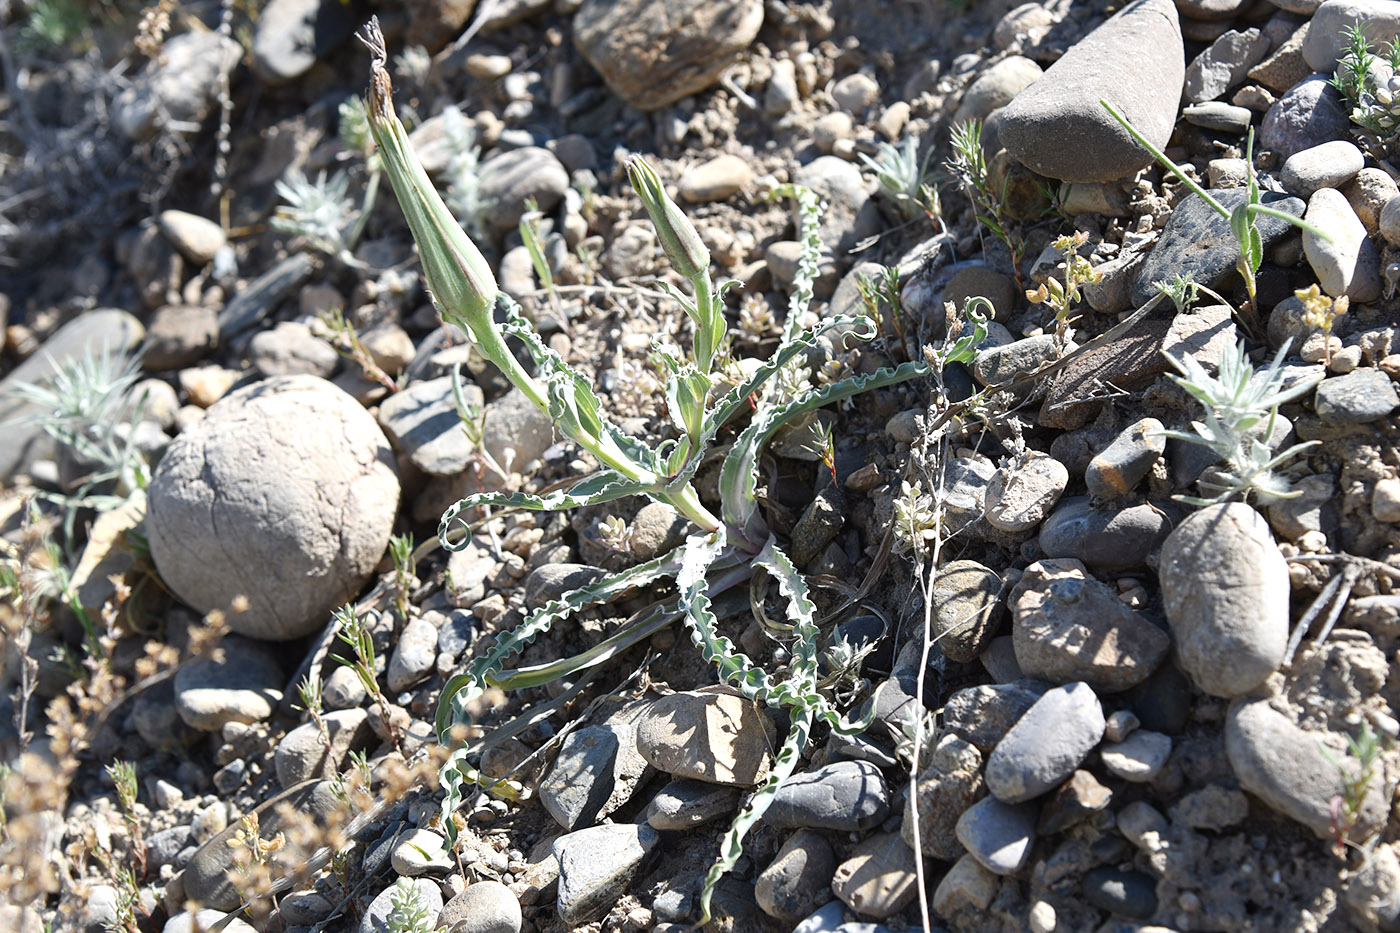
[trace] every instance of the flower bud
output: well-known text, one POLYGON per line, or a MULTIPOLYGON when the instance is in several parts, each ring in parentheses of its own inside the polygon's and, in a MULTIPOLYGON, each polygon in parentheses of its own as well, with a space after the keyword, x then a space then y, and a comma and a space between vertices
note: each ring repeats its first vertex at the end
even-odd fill
POLYGON ((427 285, 445 320, 463 327, 481 344, 494 336, 492 317, 498 287, 488 263, 449 210, 424 170, 392 105, 392 89, 381 56, 383 49, 381 35, 378 47, 370 46, 376 54, 367 109, 369 128, 380 153, 383 165, 418 246, 427 285))
POLYGON ((630 182, 639 195, 674 270, 688 279, 706 273, 710 262, 709 252, 691 221, 667 195, 659 177, 651 166, 642 157, 638 156, 628 161, 627 170, 630 182))

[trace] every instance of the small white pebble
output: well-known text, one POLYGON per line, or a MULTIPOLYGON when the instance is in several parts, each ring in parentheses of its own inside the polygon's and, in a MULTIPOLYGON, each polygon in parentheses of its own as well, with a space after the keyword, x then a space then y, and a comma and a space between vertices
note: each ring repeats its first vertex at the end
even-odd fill
POLYGON ((1372 516, 1378 521, 1388 523, 1400 522, 1400 479, 1392 478, 1386 478, 1377 482, 1374 488, 1371 503, 1372 516))
POLYGON ((1045 901, 1039 899, 1031 908, 1029 912, 1028 921, 1032 933, 1051 933, 1056 929, 1057 921, 1054 906, 1045 901))

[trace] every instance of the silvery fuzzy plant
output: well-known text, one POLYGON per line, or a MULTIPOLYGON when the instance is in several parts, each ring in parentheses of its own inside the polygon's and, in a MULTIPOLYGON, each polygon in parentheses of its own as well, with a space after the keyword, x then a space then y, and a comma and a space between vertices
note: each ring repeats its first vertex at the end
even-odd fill
MULTIPOLYGON (((752 700, 787 709, 791 725, 766 781, 756 790, 725 837, 721 852, 706 878, 699 904, 706 921, 714 886, 742 854, 742 841, 798 762, 813 727, 820 721, 841 732, 857 732, 866 724, 845 722, 818 686, 818 624, 806 583, 765 523, 755 500, 759 452, 777 429, 801 416, 857 393, 925 376, 952 360, 970 361, 976 344, 985 334, 984 319, 976 317, 963 338, 934 356, 787 395, 773 392, 775 374, 795 367, 823 333, 845 330, 870 340, 878 328, 865 316, 838 316, 802 330, 817 271, 819 202, 811 191, 788 185, 779 192, 798 201, 803 252, 783 337, 774 355, 741 384, 720 393, 719 356, 725 329, 721 295, 709 277, 709 254, 693 225, 666 194, 656 172, 640 157, 626 167, 673 268, 690 281, 692 294, 671 290, 695 326, 692 354, 663 351, 667 406, 677 436, 651 447, 623 432, 606 417, 589 383, 543 343, 514 300, 500 291, 483 256, 441 200, 419 162, 394 111, 383 37, 373 19, 361 37, 374 55, 367 113, 385 168, 418 246, 428 288, 444 321, 457 325, 529 400, 548 413, 559 430, 598 459, 603 469, 560 491, 539 496, 522 493, 480 493, 461 500, 445 512, 438 532, 444 547, 454 551, 467 543, 449 536, 464 513, 481 505, 551 510, 600 504, 639 494, 673 506, 696 527, 683 545, 669 553, 574 590, 536 612, 445 685, 435 723, 441 742, 452 743, 459 727, 470 723, 469 705, 491 686, 507 689, 537 686, 601 663, 674 621, 683 620, 707 664, 752 700), (719 632, 711 605, 718 593, 748 582, 759 571, 776 581, 792 631, 788 665, 779 673, 760 669, 719 632), (674 581, 673 596, 638 614, 625 628, 579 656, 536 667, 505 670, 505 662, 556 623, 585 607, 667 578, 674 581), (752 408, 752 417, 722 459, 718 514, 700 500, 691 482, 722 427, 752 408), (526 371, 505 345, 507 336, 519 340, 535 363, 537 376, 526 371)), ((504 788, 477 773, 459 745, 442 768, 444 829, 453 845, 458 834, 453 816, 470 784, 504 788)))

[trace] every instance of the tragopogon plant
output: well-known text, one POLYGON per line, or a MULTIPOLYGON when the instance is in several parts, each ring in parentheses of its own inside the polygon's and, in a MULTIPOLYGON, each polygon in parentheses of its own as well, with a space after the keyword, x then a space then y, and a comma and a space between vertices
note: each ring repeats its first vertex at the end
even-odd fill
POLYGON ((1176 176, 1217 213, 1229 221, 1231 231, 1242 253, 1237 262, 1237 268, 1244 282, 1248 298, 1248 313, 1241 318, 1246 329, 1257 336, 1260 331, 1256 295, 1256 276, 1263 260, 1263 243, 1256 219, 1259 214, 1283 220, 1313 235, 1331 241, 1331 235, 1313 224, 1289 213, 1263 205, 1252 158, 1253 128, 1249 130, 1246 146, 1247 179, 1246 200, 1231 211, 1223 205, 1147 139, 1111 104, 1101 98, 1100 103, 1138 143, 1145 147, 1162 166, 1176 176))
POLYGON ((1319 442, 1298 443, 1277 454, 1267 445, 1279 406, 1314 390, 1316 379, 1284 389, 1280 367, 1288 348, 1286 341, 1267 370, 1256 373, 1245 355, 1243 343, 1222 352, 1217 375, 1212 377, 1193 357, 1169 358, 1182 375, 1170 377, 1205 407, 1205 422, 1191 422, 1196 434, 1174 431, 1163 432, 1166 436, 1207 447, 1220 458, 1212 473, 1197 482, 1203 490, 1213 494, 1210 498, 1178 496, 1179 501, 1200 506, 1253 495, 1262 505, 1297 496, 1286 479, 1273 473, 1274 468, 1319 442))
MULTIPOLYGON (((935 356, 779 396, 764 392, 776 374, 801 362, 823 333, 848 330, 858 339, 872 339, 877 329, 867 316, 834 316, 804 330, 799 325, 812 298, 819 258, 819 201, 811 191, 787 185, 778 192, 798 200, 803 249, 784 332, 772 357, 737 386, 723 390, 721 342, 726 330, 719 291, 711 280, 709 253, 693 225, 666 193, 656 172, 640 157, 628 163, 628 173, 674 269, 690 282, 690 292, 670 291, 695 326, 691 352, 660 348, 667 406, 676 435, 652 446, 626 434, 607 418, 589 382, 545 345, 512 299, 500 291, 485 260, 430 184, 394 111, 383 38, 373 21, 362 36, 373 55, 368 113, 386 170, 419 248, 428 288, 445 321, 463 328, 480 351, 569 438, 597 458, 603 469, 547 495, 501 492, 475 494, 446 510, 438 533, 449 550, 465 545, 453 535, 462 514, 483 505, 552 510, 606 503, 637 494, 673 505, 697 530, 674 551, 574 590, 538 610, 445 685, 435 724, 441 741, 451 742, 458 726, 470 723, 469 705, 492 685, 504 689, 537 686, 596 665, 674 621, 683 620, 705 660, 749 698, 788 709, 791 726, 765 783, 756 790, 730 830, 701 894, 701 910, 707 919, 712 889, 742 853, 742 840, 796 766, 813 726, 820 721, 847 733, 864 727, 844 722, 818 680, 819 632, 807 585, 770 530, 756 503, 759 452, 774 432, 794 419, 858 393, 924 376, 949 359, 969 360, 985 331, 980 318, 957 343, 935 356), (711 600, 745 582, 759 569, 776 582, 792 631, 786 667, 778 673, 760 669, 719 632, 711 600), (667 578, 675 581, 669 595, 641 611, 615 634, 576 657, 540 666, 505 670, 505 663, 542 633, 582 608, 667 578), (717 512, 699 499, 692 481, 721 428, 751 411, 749 422, 722 457, 717 512), (507 336, 523 344, 538 372, 530 374, 507 349, 507 336)), ((458 832, 453 817, 469 784, 491 785, 469 762, 469 749, 457 746, 442 769, 444 828, 452 845, 458 832)))

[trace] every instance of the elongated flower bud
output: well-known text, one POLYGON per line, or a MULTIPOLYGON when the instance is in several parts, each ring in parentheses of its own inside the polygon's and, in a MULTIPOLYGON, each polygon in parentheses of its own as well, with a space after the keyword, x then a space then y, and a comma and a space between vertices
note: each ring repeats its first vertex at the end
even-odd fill
POLYGON ((376 20, 365 27, 363 40, 373 55, 367 112, 370 130, 383 160, 384 167, 419 248, 427 285, 447 321, 463 326, 479 343, 488 340, 487 334, 493 334, 492 317, 498 286, 483 255, 463 230, 434 187, 413 150, 404 127, 393 108, 391 83, 385 66, 387 52, 376 20))
POLYGON ((684 277, 691 279, 708 271, 710 255, 697 230, 685 214, 667 195, 658 174, 642 157, 638 156, 628 161, 627 170, 629 180, 640 197, 673 268, 684 277))

